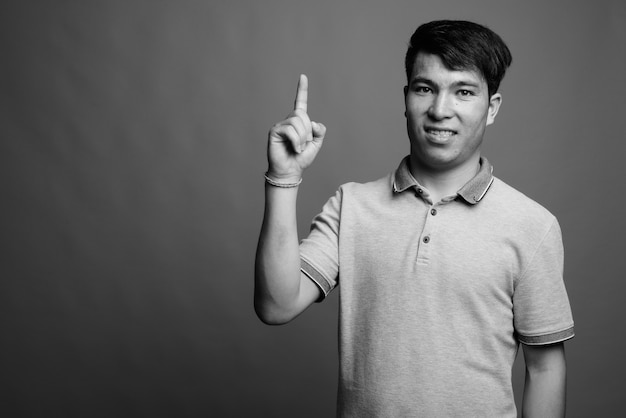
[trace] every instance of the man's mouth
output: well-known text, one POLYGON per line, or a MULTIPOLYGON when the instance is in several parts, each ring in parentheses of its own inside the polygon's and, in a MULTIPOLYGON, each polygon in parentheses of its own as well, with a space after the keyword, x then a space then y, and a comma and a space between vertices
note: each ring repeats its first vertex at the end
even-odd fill
POLYGON ((456 134, 456 131, 444 129, 426 128, 425 130, 427 134, 433 138, 433 139, 441 141, 444 141, 456 134))

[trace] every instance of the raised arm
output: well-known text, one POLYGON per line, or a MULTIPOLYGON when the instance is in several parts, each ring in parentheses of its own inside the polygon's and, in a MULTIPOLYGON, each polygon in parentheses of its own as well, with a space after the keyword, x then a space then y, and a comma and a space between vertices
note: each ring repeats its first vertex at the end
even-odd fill
POLYGON ((302 178, 302 173, 313 161, 322 145, 326 129, 322 124, 311 121, 307 113, 308 91, 308 78, 302 74, 299 80, 294 108, 287 118, 273 126, 269 131, 267 156, 268 162, 267 180, 265 186, 265 212, 256 254, 254 304, 257 315, 264 322, 270 324, 282 324, 288 322, 302 312, 319 297, 319 290, 315 284, 300 272, 299 240, 297 230, 296 205, 298 185, 302 178))

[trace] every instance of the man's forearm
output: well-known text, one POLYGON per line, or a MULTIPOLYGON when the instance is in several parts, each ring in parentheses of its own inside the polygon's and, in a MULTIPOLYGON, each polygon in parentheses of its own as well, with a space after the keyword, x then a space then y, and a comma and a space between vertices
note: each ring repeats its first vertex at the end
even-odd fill
MULTIPOLYGON (((549 349, 538 348, 533 350, 548 350, 552 352, 545 357, 545 361, 535 362, 526 355, 527 362, 525 383, 522 409, 523 417, 528 418, 541 418, 564 417, 565 413, 566 385, 566 368, 564 355, 562 347, 557 346, 549 349)), ((524 353, 528 354, 527 349, 524 353)))
POLYGON ((257 249, 255 268, 255 290, 254 295, 255 309, 260 318, 265 322, 274 323, 278 321, 283 309, 289 310, 291 304, 297 299, 300 285, 300 269, 299 248, 296 213, 297 188, 284 189, 266 185, 266 198, 264 218, 257 249))

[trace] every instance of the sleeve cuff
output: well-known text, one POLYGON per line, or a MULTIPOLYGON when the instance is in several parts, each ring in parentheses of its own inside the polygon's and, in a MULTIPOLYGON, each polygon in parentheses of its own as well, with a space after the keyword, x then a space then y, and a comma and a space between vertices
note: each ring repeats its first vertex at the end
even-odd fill
POLYGON ((574 337, 575 335, 573 326, 564 330, 552 333, 539 335, 530 336, 518 334, 518 340, 522 343, 526 345, 545 345, 557 343, 565 341, 574 337))
POLYGON ((301 272, 307 276, 310 279, 317 285, 321 292, 320 297, 316 302, 320 302, 325 299, 333 288, 331 284, 326 280, 322 274, 309 263, 305 260, 301 258, 301 272))

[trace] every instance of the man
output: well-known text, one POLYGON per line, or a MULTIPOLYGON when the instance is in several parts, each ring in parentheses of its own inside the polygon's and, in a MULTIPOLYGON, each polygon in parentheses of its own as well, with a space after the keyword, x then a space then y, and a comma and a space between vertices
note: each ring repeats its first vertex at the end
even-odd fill
POLYGON ((338 415, 348 417, 517 417, 511 382, 511 369, 521 342, 527 367, 522 410, 526 417, 563 417, 565 408, 565 363, 563 342, 574 335, 571 311, 563 280, 563 251, 560 228, 553 214, 492 175, 492 166, 480 153, 485 127, 493 123, 503 100, 497 89, 512 58, 501 37, 481 25, 462 21, 437 21, 420 26, 413 35, 406 56, 407 85, 404 92, 410 152, 394 173, 371 183, 343 185, 315 219, 309 236, 299 244, 296 221, 296 198, 303 171, 311 164, 322 144, 326 129, 323 124, 311 121, 307 113, 308 80, 300 77, 294 110, 269 132, 265 215, 259 242, 255 270, 255 309, 261 320, 272 325, 288 322, 335 287, 340 286, 340 379, 338 395, 338 415))

